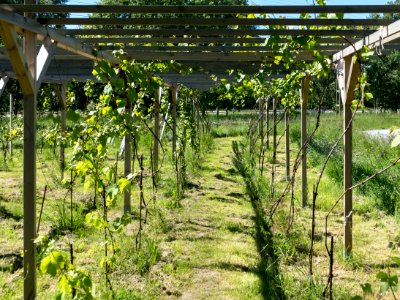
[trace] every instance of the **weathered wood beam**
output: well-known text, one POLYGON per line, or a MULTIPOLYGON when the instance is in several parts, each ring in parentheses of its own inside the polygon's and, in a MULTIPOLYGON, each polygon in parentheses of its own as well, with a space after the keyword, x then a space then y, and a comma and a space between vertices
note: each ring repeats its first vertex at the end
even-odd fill
MULTIPOLYGON (((140 37, 124 36, 122 35, 118 37, 76 37, 75 39, 83 43, 94 44, 120 43, 129 44, 169 43, 178 44, 178 43, 189 44, 207 44, 211 43, 216 44, 216 43, 223 44, 259 44, 266 43, 268 37, 156 37, 140 37)), ((346 45, 346 44, 355 42, 358 40, 351 38, 323 37, 317 39, 318 44, 335 44, 346 45)), ((289 41, 287 38, 283 37, 278 42, 285 43, 289 41)))
POLYGON ((285 157, 286 177, 286 181, 290 181, 291 176, 290 171, 290 131, 289 133, 290 127, 290 120, 289 111, 287 107, 285 110, 285 157))
POLYGON ((155 94, 154 111, 154 120, 153 135, 154 133, 153 142, 153 172, 157 173, 158 171, 159 150, 160 136, 160 110, 163 88, 160 86, 156 95, 155 94))
POLYGON ((335 30, 331 29, 256 29, 199 29, 194 28, 190 29, 66 29, 58 30, 65 35, 72 36, 94 36, 102 35, 113 36, 127 35, 148 36, 182 36, 186 35, 197 36, 252 36, 254 37, 266 35, 278 36, 292 36, 307 35, 324 36, 339 37, 337 36, 363 37, 373 33, 375 30, 363 29, 340 29, 335 30))
POLYGON ((177 136, 176 132, 177 124, 177 109, 178 93, 178 89, 176 85, 172 85, 171 87, 172 97, 172 142, 172 154, 175 159, 176 159, 176 150, 177 136))
MULTIPOLYGON (((124 175, 125 177, 129 176, 132 172, 132 137, 130 133, 126 133, 124 137, 124 175)), ((128 214, 131 213, 131 187, 130 187, 124 191, 124 205, 123 210, 124 214, 128 214)), ((131 101, 128 97, 127 100, 125 108, 125 114, 131 116, 132 114, 132 103, 131 101)))
MULTIPOLYGON (((66 118, 66 103, 67 89, 67 85, 65 82, 61 84, 57 84, 54 86, 54 90, 58 99, 59 103, 60 112, 61 126, 61 135, 64 137, 67 131, 66 118)), ((61 179, 62 181, 64 177, 65 163, 65 149, 63 145, 61 143, 60 148, 60 160, 61 179)))
POLYGON ((384 27, 377 31, 365 37, 354 44, 337 53, 333 57, 333 62, 336 62, 361 50, 363 46, 374 47, 393 41, 400 38, 400 20, 399 20, 389 25, 384 27))
MULTIPOLYGON (((36 247, 35 240, 37 236, 36 229, 36 133, 36 105, 37 97, 35 84, 36 82, 36 61, 37 57, 36 48, 36 34, 31 32, 24 32, 24 52, 25 60, 22 59, 20 47, 18 46, 17 35, 13 28, 10 38, 16 49, 9 51, 11 61, 16 71, 16 66, 20 67, 25 74, 21 74, 18 79, 20 83, 24 96, 23 102, 24 118, 23 158, 23 240, 24 250, 23 254, 24 274, 24 300, 37 299, 36 253, 36 247), (17 63, 13 62, 13 58, 20 61, 17 63), (23 68, 19 65, 25 62, 23 68)), ((35 4, 36 0, 25 0, 25 4, 35 4)), ((3 23, 2 27, 10 29, 12 25, 3 23)), ((34 16, 31 14, 26 14, 27 19, 34 16)))
MULTIPOLYGON (((123 49, 128 52, 131 51, 164 51, 180 52, 184 51, 197 52, 252 52, 256 51, 259 52, 272 54, 277 52, 273 52, 271 47, 263 45, 257 46, 206 46, 200 45, 202 46, 127 46, 123 49)), ((317 46, 312 49, 319 50, 328 52, 340 50, 344 48, 340 45, 330 45, 326 46, 317 46)), ((119 49, 122 47, 112 45, 114 46, 99 46, 99 50, 110 50, 119 49)))
POLYGON ((340 64, 338 70, 338 74, 337 78, 342 98, 344 116, 343 129, 345 133, 343 138, 344 146, 343 160, 344 164, 344 192, 345 190, 344 199, 344 256, 347 257, 351 256, 352 248, 352 216, 353 212, 352 207, 352 191, 348 189, 352 186, 352 113, 351 106, 360 73, 360 61, 358 58, 355 62, 352 56, 348 56, 340 60, 340 64))
POLYGON ((306 207, 308 200, 308 193, 307 170, 307 148, 306 143, 308 135, 307 134, 307 106, 309 91, 309 87, 310 75, 305 75, 307 76, 303 77, 300 91, 301 116, 301 148, 302 146, 301 155, 302 153, 301 160, 301 165, 302 171, 301 175, 302 181, 302 208, 306 207))
MULTIPOLYGON (((57 47, 90 59, 94 60, 98 60, 102 58, 97 56, 93 48, 83 45, 75 39, 68 38, 57 32, 57 30, 45 27, 36 22, 36 21, 5 10, 0 8, 0 23, 4 24, 8 23, 9 26, 13 25, 22 32, 27 31, 37 34, 37 39, 43 41, 47 38, 49 38, 57 43, 57 47)), ((115 60, 113 56, 109 55, 104 58, 106 58, 113 62, 115 60)))
POLYGON ((17 34, 13 25, 0 21, 0 34, 2 38, 10 60, 17 78, 20 84, 22 91, 24 95, 32 95, 36 92, 33 89, 35 84, 33 77, 28 70, 28 64, 24 56, 22 48, 18 40, 17 34))
POLYGON ((112 25, 178 25, 185 26, 196 25, 205 26, 210 25, 214 26, 229 25, 256 26, 256 25, 269 26, 355 26, 386 26, 393 22, 392 20, 384 19, 309 19, 287 18, 256 18, 252 19, 240 18, 127 18, 95 18, 82 17, 78 18, 39 18, 37 19, 39 23, 47 25, 99 25, 103 26, 112 25))
MULTIPOLYGON (((154 60, 165 60, 188 61, 205 61, 228 62, 259 62, 274 61, 272 56, 261 53, 250 52, 246 53, 205 53, 207 52, 199 53, 195 53, 189 52, 185 53, 163 52, 155 52, 133 51, 129 51, 128 54, 130 56, 134 59, 139 61, 154 60)), ((309 55, 303 55, 301 54, 296 57, 299 59, 309 60, 313 60, 313 57, 309 55)))
POLYGON ((345 13, 349 14, 354 13, 398 13, 399 9, 399 5, 334 5, 316 6, 306 5, 302 6, 298 5, 262 6, 218 5, 179 5, 175 6, 153 5, 19 5, 1 4, 0 8, 17 12, 30 12, 53 13, 57 12, 64 13, 121 13, 142 14, 147 13, 170 14, 288 14, 311 13, 345 13))

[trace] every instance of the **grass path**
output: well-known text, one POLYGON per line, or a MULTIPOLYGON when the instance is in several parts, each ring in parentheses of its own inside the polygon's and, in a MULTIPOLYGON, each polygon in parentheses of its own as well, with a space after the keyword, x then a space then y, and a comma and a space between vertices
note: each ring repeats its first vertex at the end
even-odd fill
POLYGON ((255 234, 253 211, 250 202, 244 194, 244 187, 240 175, 234 171, 232 161, 232 149, 231 145, 233 138, 220 138, 215 140, 215 145, 212 151, 201 164, 201 169, 192 189, 188 192, 182 203, 183 207, 179 223, 171 233, 170 241, 163 244, 164 250, 172 251, 175 258, 176 274, 181 284, 179 291, 173 294, 182 299, 262 299, 262 281, 259 276, 258 266, 260 262, 260 258, 254 238, 255 234))

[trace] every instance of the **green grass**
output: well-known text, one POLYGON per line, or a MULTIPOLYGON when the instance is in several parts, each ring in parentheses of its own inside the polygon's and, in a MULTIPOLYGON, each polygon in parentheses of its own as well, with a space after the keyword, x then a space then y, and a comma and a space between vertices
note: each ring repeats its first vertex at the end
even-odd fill
MULTIPOLYGON (((158 299, 162 298, 211 299, 270 299, 271 291, 281 293, 288 299, 320 299, 325 284, 328 267, 324 239, 325 216, 341 192, 341 148, 337 151, 320 185, 316 216, 316 242, 314 250, 314 286, 309 286, 308 267, 308 254, 310 239, 310 207, 301 208, 300 179, 296 179, 294 226, 286 234, 290 198, 286 197, 276 213, 272 223, 268 223, 270 176, 270 164, 271 150, 267 151, 263 177, 249 162, 249 153, 243 152, 244 163, 242 172, 244 179, 233 165, 232 142, 248 138, 248 124, 253 117, 248 111, 218 117, 211 116, 212 127, 209 135, 202 135, 199 149, 186 149, 187 179, 185 191, 177 206, 176 182, 168 131, 165 136, 163 168, 159 177, 158 191, 154 201, 149 167, 150 159, 148 152, 153 138, 143 130, 139 143, 139 153, 144 155, 146 169, 144 184, 146 201, 150 203, 148 218, 142 237, 143 249, 136 250, 135 239, 138 228, 139 192, 136 184, 132 191, 133 221, 120 233, 115 234, 116 243, 121 252, 115 263, 111 278, 117 299, 158 299)), ((327 228, 335 239, 334 295, 336 299, 350 299, 351 295, 361 294, 360 284, 368 281, 377 284, 375 274, 387 265, 388 257, 397 255, 399 235, 397 213, 399 170, 395 168, 387 174, 359 190, 354 194, 354 254, 351 260, 343 260, 341 201, 333 213, 327 228), (390 242, 396 249, 387 248, 390 242)), ((104 272, 99 263, 103 255, 102 232, 89 227, 84 221, 84 214, 90 210, 93 199, 93 188, 85 193, 79 181, 74 189, 73 212, 75 228, 72 234, 68 233, 70 208, 68 195, 63 208, 66 191, 61 182, 57 148, 54 155, 52 145, 45 143, 42 151, 38 150, 37 212, 39 212, 44 186, 48 187, 40 233, 54 235, 56 248, 69 253, 69 243, 73 241, 76 266, 89 274, 96 286, 98 299, 110 297, 104 286, 104 272)), ((10 269, 13 257, 19 257, 22 247, 22 149, 17 145, 13 156, 4 163, 0 157, 0 245, 0 299, 22 298, 22 270, 16 266, 10 269)), ((388 128, 398 126, 397 115, 379 115, 359 114, 354 124, 354 168, 356 181, 381 168, 398 155, 398 150, 367 140, 360 132, 366 129, 388 128)), ((324 115, 318 132, 309 149, 309 196, 325 154, 342 129, 340 116, 324 115)), ((54 299, 58 279, 38 274, 39 299, 54 299)), ((280 193, 285 185, 283 141, 278 149, 278 161, 276 173, 276 194, 280 193)), ((299 131, 299 118, 293 118, 291 123, 292 161, 298 149, 299 131)), ((57 119, 47 117, 39 120, 38 146, 41 130, 54 125, 57 119)), ((122 216, 122 198, 109 212, 111 219, 122 216)), ((116 140, 110 152, 110 161, 114 158, 120 143, 116 140)), ((119 175, 123 175, 123 160, 118 163, 119 175)), ((316 119, 310 117, 309 129, 316 119)), ((282 132, 283 126, 279 123, 278 132, 282 132)))

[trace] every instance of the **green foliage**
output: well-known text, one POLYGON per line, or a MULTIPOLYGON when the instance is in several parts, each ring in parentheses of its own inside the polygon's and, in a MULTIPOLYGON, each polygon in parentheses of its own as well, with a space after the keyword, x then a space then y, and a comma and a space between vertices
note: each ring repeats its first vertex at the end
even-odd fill
POLYGON ((398 91, 400 88, 400 51, 394 51, 390 54, 371 58, 366 69, 367 77, 370 84, 369 88, 374 97, 373 101, 369 106, 379 107, 385 109, 390 109, 395 110, 400 108, 398 100, 398 91))
POLYGON ((67 254, 59 251, 53 250, 46 255, 42 260, 39 268, 42 274, 46 274, 55 277, 59 274, 58 285, 58 290, 56 299, 93 299, 92 289, 93 287, 92 281, 90 277, 82 271, 75 268, 68 260, 67 254))
POLYGON ((148 273, 152 266, 159 261, 161 257, 161 253, 158 246, 155 241, 149 238, 145 238, 143 242, 142 248, 135 252, 132 258, 133 262, 136 267, 136 271, 141 275, 148 273))

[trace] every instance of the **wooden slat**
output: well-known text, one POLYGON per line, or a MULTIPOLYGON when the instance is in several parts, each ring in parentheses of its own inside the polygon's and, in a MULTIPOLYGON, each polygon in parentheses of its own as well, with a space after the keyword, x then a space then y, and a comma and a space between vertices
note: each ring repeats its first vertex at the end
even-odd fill
POLYGON ((147 13, 170 14, 250 14, 288 14, 311 13, 399 13, 399 5, 336 5, 314 6, 309 5, 305 6, 292 5, 290 6, 254 6, 222 5, 182 5, 174 6, 152 5, 58 5, 18 5, 0 4, 0 8, 17 12, 68 13, 127 13, 142 14, 147 13))
POLYGON ((28 66, 26 61, 22 50, 19 44, 17 34, 13 26, 7 23, 0 21, 0 34, 2 38, 10 60, 17 78, 19 81, 23 94, 28 95, 33 95, 35 91, 34 86, 34 80, 28 69, 28 66))
POLYGON ((360 51, 364 45, 370 47, 374 47, 380 44, 384 44, 395 40, 400 38, 400 20, 399 20, 375 32, 352 45, 337 53, 333 57, 334 62, 338 61, 343 58, 352 55, 358 51, 360 51))
POLYGON ((240 18, 160 18, 93 18, 84 17, 86 18, 38 18, 38 22, 42 24, 53 25, 99 25, 103 26, 108 25, 176 25, 186 26, 191 25, 210 26, 232 25, 253 26, 257 25, 280 26, 292 25, 305 26, 383 26, 388 25, 394 21, 387 19, 320 19, 270 18, 256 18, 252 19, 240 18))
MULTIPOLYGON (((82 43, 95 44, 99 43, 103 44, 110 43, 138 44, 161 43, 167 43, 176 44, 180 43, 189 44, 207 44, 211 43, 216 44, 256 44, 265 43, 267 39, 262 37, 141 37, 141 38, 129 36, 121 36, 117 37, 77 37, 76 39, 82 43)), ((348 43, 345 39, 341 38, 332 38, 326 37, 324 38, 318 38, 318 43, 331 44, 346 44, 348 43)), ((355 42, 358 40, 351 38, 346 38, 350 42, 355 42)), ((280 41, 283 43, 288 41, 288 39, 283 37, 280 41)))
MULTIPOLYGON (((87 58, 94 60, 98 59, 96 55, 94 55, 94 50, 90 47, 83 45, 78 41, 74 39, 68 38, 60 34, 55 30, 50 28, 46 28, 41 25, 35 21, 31 19, 3 10, 0 9, 0 22, 7 23, 15 26, 18 28, 32 32, 38 35, 38 40, 44 41, 48 37, 57 42, 57 47, 64 49, 70 52, 75 53, 87 58)), ((112 61, 114 60, 113 57, 107 57, 112 61)))
MULTIPOLYGON (((126 46, 123 51, 152 51, 175 52, 188 52, 186 51, 195 52, 251 52, 274 53, 270 47, 262 46, 126 46)), ((318 46, 314 47, 314 50, 328 51, 340 51, 343 47, 336 45, 334 46, 318 46)), ((99 50, 110 50, 121 49, 117 46, 99 46, 99 50)))
POLYGON ((270 35, 295 36, 304 35, 327 36, 356 36, 361 37, 366 36, 374 32, 373 30, 364 29, 356 30, 358 29, 328 30, 292 29, 279 29, 275 30, 267 29, 239 29, 235 30, 231 29, 68 29, 60 31, 64 34, 72 36, 87 35, 97 35, 117 36, 121 35, 156 36, 181 36, 185 35, 200 36, 255 36, 270 35))

